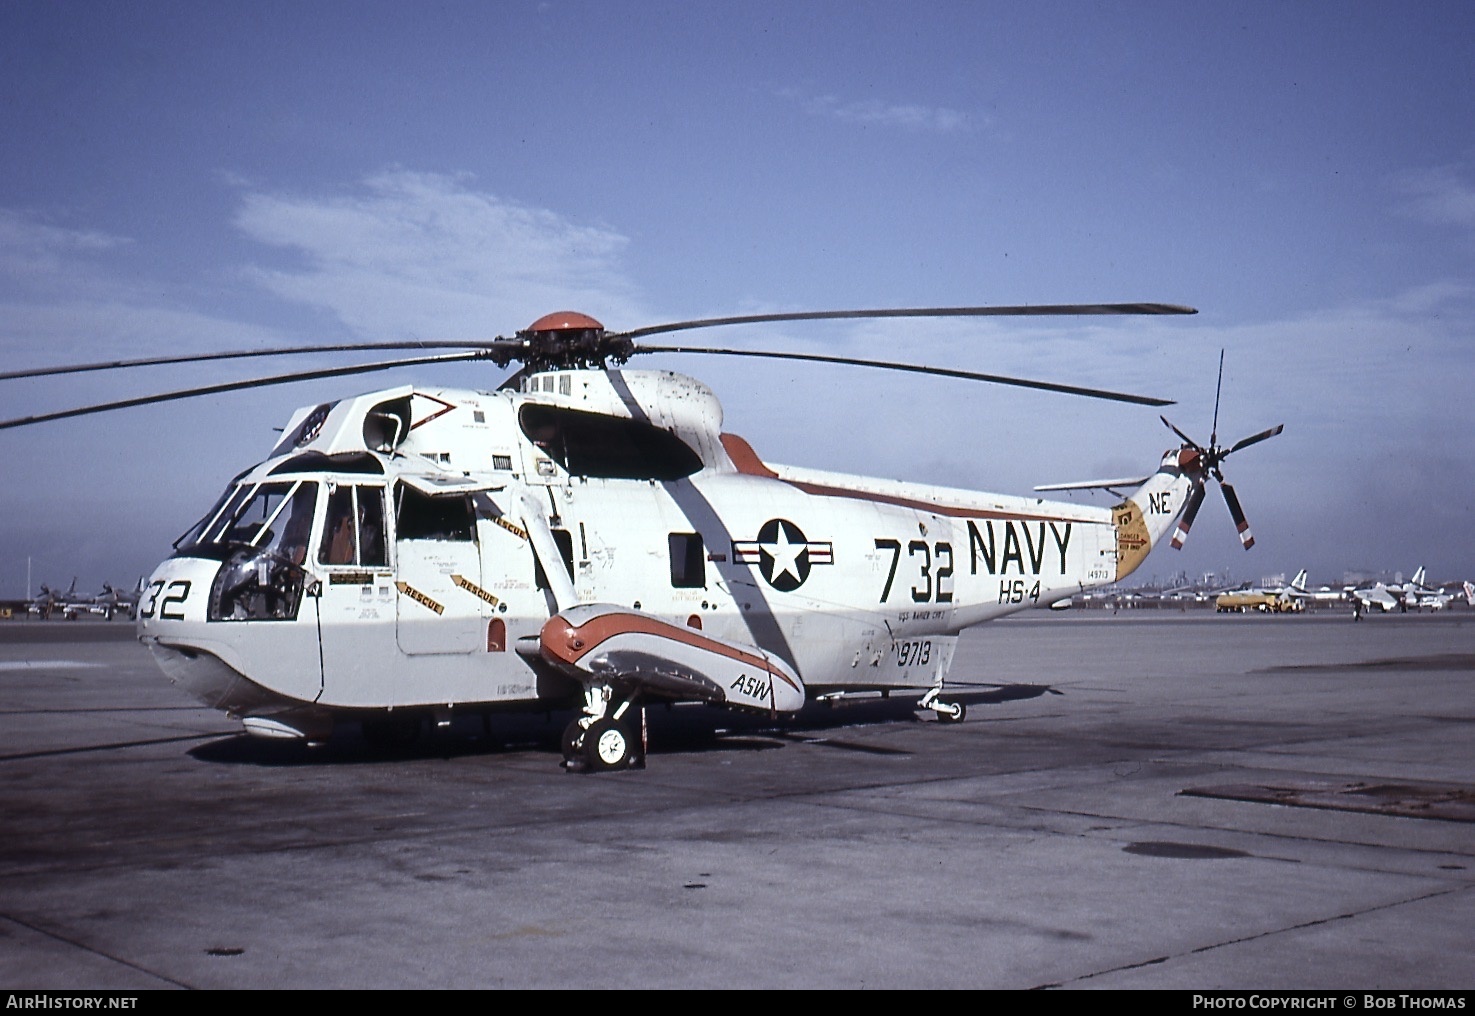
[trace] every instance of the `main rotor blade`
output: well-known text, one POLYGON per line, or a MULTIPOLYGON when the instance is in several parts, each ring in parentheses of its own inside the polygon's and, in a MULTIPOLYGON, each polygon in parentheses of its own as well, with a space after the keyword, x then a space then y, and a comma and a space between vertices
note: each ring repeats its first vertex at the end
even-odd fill
POLYGON ((877 368, 987 382, 1150 406, 1173 405, 1173 401, 1111 391, 952 369, 827 355, 696 347, 654 346, 639 346, 635 352, 647 354, 660 353, 699 354, 806 361, 877 368))
POLYGON ((1241 440, 1230 447, 1224 454, 1226 455, 1277 435, 1283 431, 1285 425, 1279 425, 1241 440))
POLYGON ((382 371, 398 367, 489 358, 487 351, 471 351, 410 358, 237 381, 139 397, 1 421, 0 430, 115 410, 209 395, 316 379, 382 371))
POLYGON ((511 352, 522 348, 520 341, 500 339, 457 341, 441 340, 331 344, 306 347, 283 347, 128 359, 0 372, 0 380, 7 380, 138 367, 318 353, 429 349, 492 350, 506 347, 511 352))
POLYGON ((686 330, 745 324, 799 321, 854 319, 1025 316, 1143 315, 1196 314, 1196 308, 1160 303, 1122 303, 1118 304, 1074 304, 916 308, 822 311, 759 314, 691 320, 638 328, 617 334, 632 339, 657 334, 686 330))
POLYGON ((1249 550, 1254 544, 1254 538, 1250 531, 1245 515, 1233 487, 1229 483, 1220 481, 1220 486, 1244 549, 1249 550))
POLYGON ((1192 489, 1184 514, 1179 523, 1171 542, 1171 546, 1175 549, 1182 549, 1190 529, 1203 501, 1205 493, 1203 484, 1196 484, 1192 489))

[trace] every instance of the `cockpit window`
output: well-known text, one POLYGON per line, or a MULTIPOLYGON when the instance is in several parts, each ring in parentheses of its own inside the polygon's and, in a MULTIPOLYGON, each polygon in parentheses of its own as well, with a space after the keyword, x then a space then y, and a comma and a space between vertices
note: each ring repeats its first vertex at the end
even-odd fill
POLYGON ((186 533, 174 542, 176 548, 193 546, 201 542, 204 532, 215 524, 223 515, 228 516, 232 509, 237 509, 249 492, 250 487, 242 488, 233 486, 228 488, 212 508, 186 533))
POLYGON ((209 545, 228 546, 245 545, 277 555, 296 564, 301 564, 305 557, 316 505, 318 483, 306 481, 285 481, 260 484, 242 484, 178 543, 180 547, 209 545))
POLYGON ((304 560, 316 503, 317 483, 300 482, 293 484, 262 484, 222 536, 222 542, 243 543, 274 553, 298 565, 304 560))
POLYGON ((432 497, 404 483, 396 486, 396 535, 398 540, 426 540, 475 541, 475 515, 470 495, 464 494, 447 494, 432 497))
POLYGON ((322 564, 379 567, 387 565, 384 517, 384 489, 376 486, 339 485, 330 488, 323 539, 318 558, 322 564))
POLYGON ((306 585, 306 573, 303 568, 314 523, 319 484, 312 480, 240 484, 177 545, 179 555, 211 557, 223 562, 212 583, 206 617, 208 621, 280 621, 296 619, 306 585))
POLYGON ((521 410, 520 423, 525 435, 572 476, 657 480, 676 480, 697 472, 703 466, 700 457, 676 435, 647 422, 538 404, 528 404, 521 410))

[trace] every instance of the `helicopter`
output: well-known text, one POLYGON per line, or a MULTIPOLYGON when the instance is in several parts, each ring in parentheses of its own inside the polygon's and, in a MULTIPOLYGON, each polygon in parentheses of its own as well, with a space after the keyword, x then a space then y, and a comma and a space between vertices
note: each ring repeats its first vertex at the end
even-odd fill
POLYGON ((8 372, 2 378, 325 351, 416 350, 416 356, 232 382, 3 421, 0 429, 219 392, 426 363, 481 359, 516 370, 493 390, 402 385, 298 408, 264 459, 239 473, 147 579, 136 609, 137 634, 171 682, 259 737, 323 743, 341 723, 356 723, 371 744, 390 744, 466 714, 573 711, 560 740, 566 768, 598 772, 645 765, 647 705, 692 703, 781 718, 812 704, 897 695, 948 723, 964 720, 967 696, 946 683, 960 632, 971 626, 1124 579, 1168 536, 1181 547, 1212 479, 1217 480, 1247 550, 1253 541, 1237 497, 1219 467, 1229 454, 1282 432, 1276 426, 1224 448, 1217 444, 1218 398, 1211 441, 1203 446, 1166 421, 1179 440, 1147 476, 1036 488, 1042 490, 1105 488, 1121 497, 1112 508, 879 479, 771 463, 724 425, 722 405, 707 384, 679 372, 624 368, 637 353, 754 356, 909 371, 1151 406, 1170 400, 1020 378, 830 355, 649 344, 651 335, 765 322, 874 318, 1196 314, 1192 308, 1159 302, 818 311, 701 319, 615 332, 583 312, 556 311, 511 336, 475 342, 361 343, 160 357, 8 372))

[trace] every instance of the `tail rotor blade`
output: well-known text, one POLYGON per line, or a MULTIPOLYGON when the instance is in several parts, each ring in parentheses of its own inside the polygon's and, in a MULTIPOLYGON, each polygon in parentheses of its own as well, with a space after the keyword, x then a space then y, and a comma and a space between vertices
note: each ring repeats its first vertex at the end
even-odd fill
POLYGON ((1218 372, 1218 380, 1216 386, 1216 395, 1214 413, 1210 444, 1211 448, 1217 444, 1217 421, 1219 413, 1220 399, 1222 392, 1222 380, 1224 356, 1224 351, 1221 347, 1221 353, 1218 372))
POLYGON ((1204 498, 1205 491, 1203 484, 1198 484, 1193 488, 1183 515, 1171 541, 1171 546, 1175 549, 1182 549, 1194 520, 1204 498))
POLYGON ((1239 501, 1233 487, 1229 483, 1221 481, 1220 485, 1224 497, 1244 548, 1248 551, 1254 544, 1254 539, 1239 501))
POLYGON ((1204 449, 1175 426, 1163 416, 1159 416, 1164 424, 1186 444, 1202 453, 1204 449))
POLYGON ((1284 430, 1284 425, 1278 425, 1274 427, 1238 441, 1225 452, 1226 455, 1280 434, 1284 430))

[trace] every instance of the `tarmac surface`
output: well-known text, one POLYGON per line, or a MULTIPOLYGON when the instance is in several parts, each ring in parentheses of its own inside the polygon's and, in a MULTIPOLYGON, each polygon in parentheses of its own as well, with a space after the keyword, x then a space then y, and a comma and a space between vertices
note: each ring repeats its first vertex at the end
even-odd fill
POLYGON ((1076 611, 1020 615, 966 632, 951 676, 977 686, 962 724, 943 723, 897 702, 824 711, 788 725, 748 724, 712 710, 652 710, 646 769, 581 775, 560 768, 560 715, 465 728, 399 755, 375 755, 353 736, 315 749, 247 739, 233 721, 191 703, 160 674, 126 622, 0 622, 0 989, 975 988, 1454 990, 1475 989, 1475 612, 1363 617, 1339 611, 1284 617, 1076 611))

